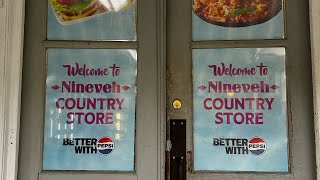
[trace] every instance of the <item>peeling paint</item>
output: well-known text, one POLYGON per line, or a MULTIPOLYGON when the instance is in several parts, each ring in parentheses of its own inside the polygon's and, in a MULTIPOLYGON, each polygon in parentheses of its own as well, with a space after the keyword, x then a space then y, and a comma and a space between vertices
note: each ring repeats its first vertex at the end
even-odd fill
POLYGON ((187 172, 191 174, 194 173, 193 170, 193 158, 192 151, 187 151, 187 172))

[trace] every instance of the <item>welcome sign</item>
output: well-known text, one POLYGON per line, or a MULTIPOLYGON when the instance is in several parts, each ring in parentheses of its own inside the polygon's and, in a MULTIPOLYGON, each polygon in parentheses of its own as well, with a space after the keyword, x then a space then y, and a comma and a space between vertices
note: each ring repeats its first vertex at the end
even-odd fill
POLYGON ((254 171, 277 172, 288 172, 287 120, 286 113, 286 88, 285 65, 285 48, 238 48, 236 49, 197 49, 193 50, 193 66, 194 116, 194 150, 195 152, 194 167, 196 171, 254 171))
POLYGON ((137 55, 136 50, 112 49, 68 49, 50 48, 47 53, 48 55, 48 67, 46 89, 46 106, 43 161, 43 170, 101 170, 134 171, 134 153, 136 90, 136 73, 137 55))

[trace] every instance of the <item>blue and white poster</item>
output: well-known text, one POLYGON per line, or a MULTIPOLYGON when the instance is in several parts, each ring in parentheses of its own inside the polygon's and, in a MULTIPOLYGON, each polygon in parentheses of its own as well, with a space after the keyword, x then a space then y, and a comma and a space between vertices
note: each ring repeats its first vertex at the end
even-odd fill
POLYGON ((286 93, 285 58, 285 48, 229 48, 225 49, 193 49, 193 76, 194 130, 194 171, 245 171, 268 172, 288 172, 287 110, 286 93))
POLYGON ((46 105, 44 131, 43 170, 101 170, 124 171, 134 171, 135 127, 136 85, 137 61, 137 54, 136 50, 121 49, 71 49, 49 48, 47 52, 48 63, 47 68, 46 93, 46 105))
POLYGON ((192 26, 193 28, 193 40, 197 41, 210 40, 239 40, 262 39, 284 39, 283 0, 193 0, 192 26))
POLYGON ((47 39, 52 40, 90 40, 88 41, 105 40, 130 41, 136 40, 136 20, 135 16, 136 2, 133 0, 48 0, 48 10, 47 39))

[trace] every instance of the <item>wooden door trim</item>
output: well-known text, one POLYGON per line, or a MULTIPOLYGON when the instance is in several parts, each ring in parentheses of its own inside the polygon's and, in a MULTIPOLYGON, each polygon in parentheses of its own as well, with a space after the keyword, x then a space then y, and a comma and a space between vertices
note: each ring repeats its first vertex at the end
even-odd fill
POLYGON ((0 108, 0 142, 1 146, 0 151, 0 179, 5 180, 15 180, 16 178, 18 162, 19 137, 20 115, 20 111, 21 79, 23 52, 24 28, 24 19, 25 1, 23 0, 16 1, 4 0, 0 9, 1 17, 0 21, 4 22, 0 29, 1 35, 0 66, 0 108))

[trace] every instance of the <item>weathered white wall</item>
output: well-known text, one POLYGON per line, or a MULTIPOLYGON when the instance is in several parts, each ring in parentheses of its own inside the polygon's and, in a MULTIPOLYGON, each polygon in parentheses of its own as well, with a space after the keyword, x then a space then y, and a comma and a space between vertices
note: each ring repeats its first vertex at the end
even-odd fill
POLYGON ((19 138, 20 106, 20 96, 22 67, 23 41, 24 17, 24 0, 0 0, 0 180, 15 180, 17 173, 18 152, 19 138))
MULTIPOLYGON (((6 4, 4 4, 3 1, 1 5, 0 3, 0 25, 1 23, 0 30, 0 162, 3 162, 3 151, 4 147, 2 146, 4 143, 4 138, 3 134, 4 130, 5 115, 4 113, 5 95, 5 58, 4 60, 5 54, 5 46, 6 38, 5 40, 6 30, 6 26, 4 26, 6 23, 6 7, 1 7, 1 6, 6 4)), ((3 163, 0 163, 0 174, 4 173, 3 163)), ((0 175, 0 179, 3 180, 0 175)), ((1 0, 0 1, 1 4, 1 0)))
POLYGON ((320 1, 318 0, 309 0, 310 4, 310 11, 311 33, 312 52, 313 70, 313 78, 314 100, 314 109, 315 117, 314 115, 315 125, 315 133, 316 145, 317 167, 317 179, 320 180, 320 115, 319 117, 320 109, 320 1))

